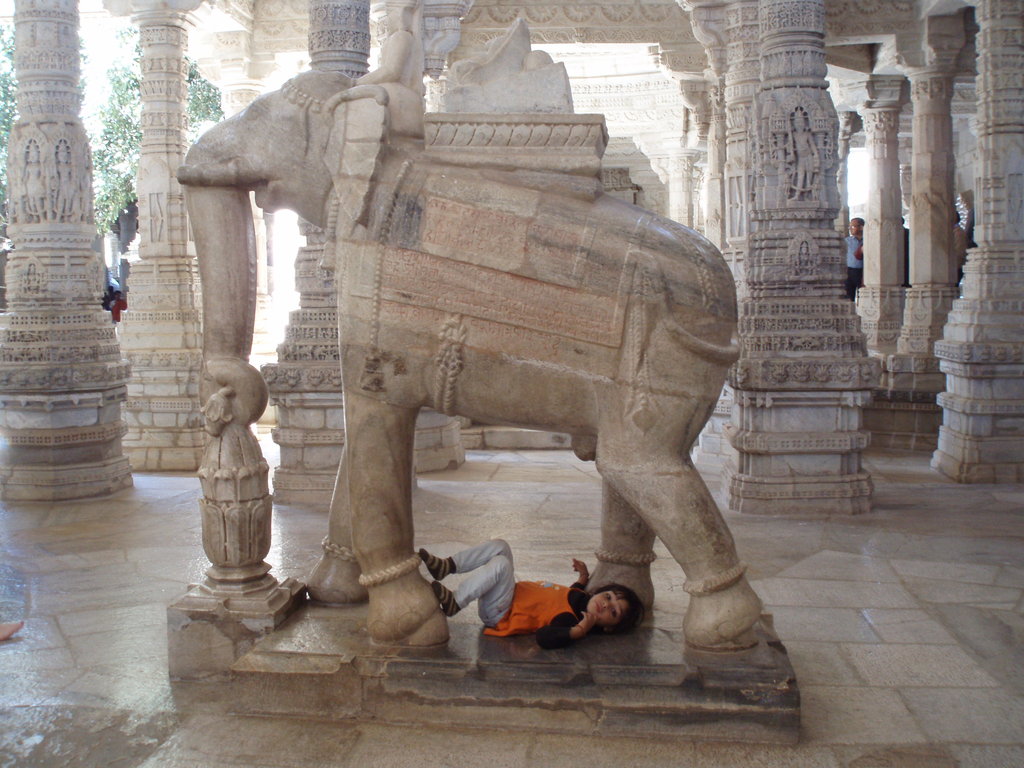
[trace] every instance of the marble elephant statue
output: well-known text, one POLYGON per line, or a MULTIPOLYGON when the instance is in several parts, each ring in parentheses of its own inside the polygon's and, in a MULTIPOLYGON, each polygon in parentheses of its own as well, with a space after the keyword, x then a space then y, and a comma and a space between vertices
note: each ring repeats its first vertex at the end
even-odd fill
POLYGON ((683 628, 688 645, 730 651, 751 646, 762 604, 747 582, 729 530, 688 453, 714 407, 730 364, 735 360, 736 300, 732 275, 717 249, 692 230, 601 193, 599 181, 501 164, 469 168, 454 155, 432 155, 412 130, 389 139, 386 88, 352 96, 359 87, 338 73, 307 72, 210 130, 191 148, 179 173, 186 195, 203 281, 205 359, 248 360, 255 296, 250 191, 263 209, 289 208, 327 232, 325 259, 336 268, 346 435, 322 558, 307 582, 311 597, 330 604, 369 601, 367 626, 374 641, 426 646, 447 641, 447 624, 415 555, 411 486, 414 424, 421 407, 491 423, 570 433, 577 456, 595 461, 603 481, 601 540, 593 583, 614 581, 632 586, 649 605, 654 599, 649 570, 656 535, 683 568, 690 600, 683 628))

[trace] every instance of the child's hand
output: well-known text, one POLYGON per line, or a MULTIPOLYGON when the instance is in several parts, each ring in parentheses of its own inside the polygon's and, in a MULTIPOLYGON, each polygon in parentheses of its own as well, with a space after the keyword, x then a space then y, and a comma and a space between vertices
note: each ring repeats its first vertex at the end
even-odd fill
POLYGON ((589 612, 584 613, 578 624, 570 630, 570 636, 575 640, 582 639, 596 623, 597 619, 596 614, 589 612))
POLYGON ((577 559, 573 558, 572 563, 573 570, 578 574, 578 582, 585 587, 589 581, 589 570, 587 565, 583 562, 577 559))

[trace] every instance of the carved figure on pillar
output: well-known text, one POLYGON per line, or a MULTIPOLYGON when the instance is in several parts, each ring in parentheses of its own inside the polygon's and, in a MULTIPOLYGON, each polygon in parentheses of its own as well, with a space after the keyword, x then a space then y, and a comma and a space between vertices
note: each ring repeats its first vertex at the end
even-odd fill
POLYGON ((790 124, 789 143, 787 156, 790 179, 789 200, 803 200, 810 199, 817 185, 822 163, 815 138, 811 128, 809 115, 799 106, 790 114, 790 124))
POLYGON ((869 437, 861 428, 861 412, 877 376, 877 364, 867 358, 852 303, 841 299, 842 244, 833 224, 838 206, 834 142, 838 123, 825 80, 823 0, 761 0, 758 7, 761 36, 761 85, 754 101, 756 140, 753 171, 756 179, 745 294, 740 305, 740 358, 728 375, 736 396, 728 436, 738 455, 724 470, 732 509, 754 513, 860 513, 870 508, 871 479, 860 469, 860 455, 869 437))

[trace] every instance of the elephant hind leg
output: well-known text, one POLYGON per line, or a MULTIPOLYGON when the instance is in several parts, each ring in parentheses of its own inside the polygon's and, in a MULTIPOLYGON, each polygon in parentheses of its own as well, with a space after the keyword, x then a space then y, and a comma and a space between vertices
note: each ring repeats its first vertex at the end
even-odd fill
POLYGON ((703 649, 736 650, 756 644, 753 628, 761 613, 762 604, 747 582, 730 533, 705 483, 689 460, 688 451, 706 416, 707 405, 698 399, 686 401, 664 399, 659 408, 666 417, 644 428, 625 418, 615 417, 601 430, 596 461, 603 479, 635 510, 668 549, 687 575, 686 590, 692 595, 683 628, 687 644, 703 649))

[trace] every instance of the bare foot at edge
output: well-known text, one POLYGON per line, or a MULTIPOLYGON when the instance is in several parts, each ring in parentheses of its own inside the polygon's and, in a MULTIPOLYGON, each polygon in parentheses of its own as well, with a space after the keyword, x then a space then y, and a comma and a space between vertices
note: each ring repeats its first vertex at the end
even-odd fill
POLYGON ((0 641, 7 640, 17 633, 24 625, 24 621, 15 622, 0 623, 0 641))

